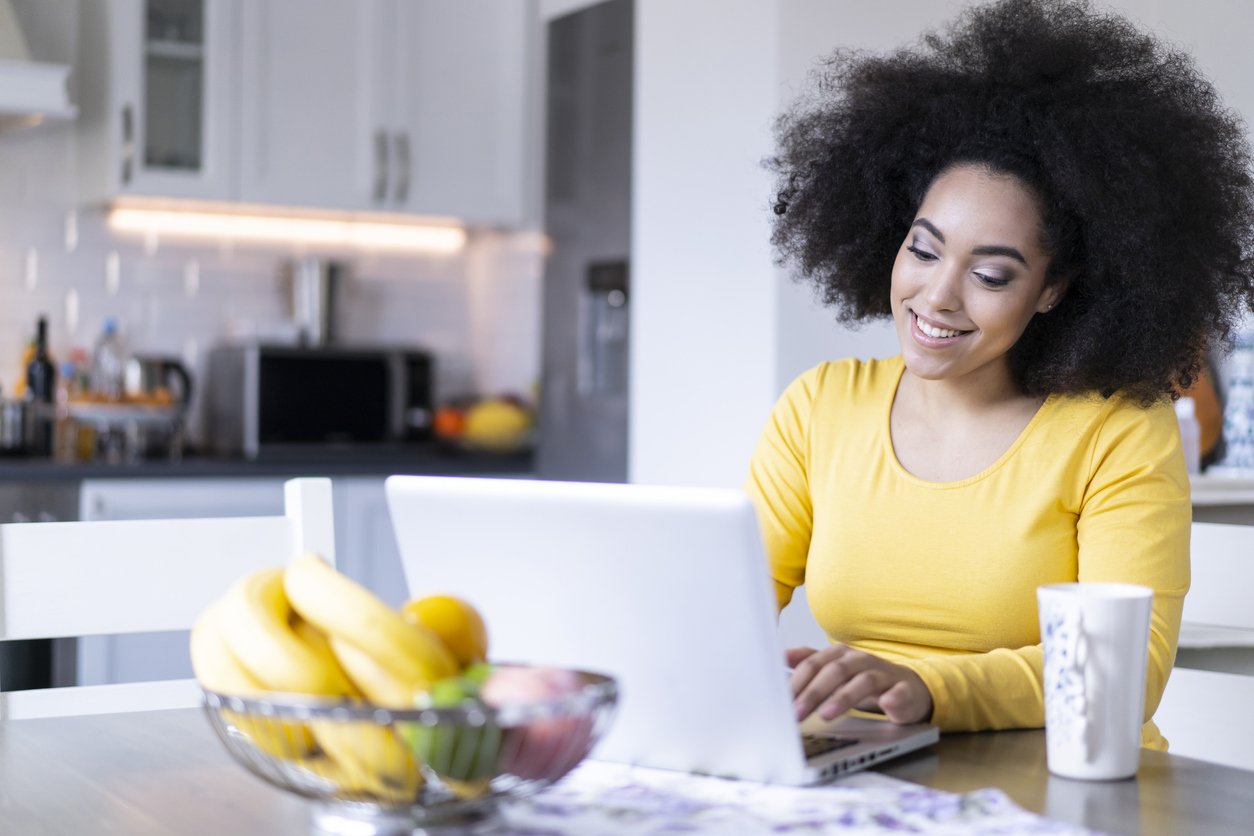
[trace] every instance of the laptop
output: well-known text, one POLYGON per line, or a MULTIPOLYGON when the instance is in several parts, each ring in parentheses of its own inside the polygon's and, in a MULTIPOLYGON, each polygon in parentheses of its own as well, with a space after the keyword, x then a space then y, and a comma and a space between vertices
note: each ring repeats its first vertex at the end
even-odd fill
POLYGON ((455 477, 392 476, 386 480, 387 499, 410 595, 453 594, 474 604, 487 622, 491 658, 588 670, 614 675, 621 691, 616 715, 592 758, 769 783, 803 785, 821 782, 936 742, 939 730, 928 724, 898 726, 882 720, 845 716, 828 723, 814 715, 798 725, 776 632, 775 601, 754 511, 746 495, 739 490, 455 477))

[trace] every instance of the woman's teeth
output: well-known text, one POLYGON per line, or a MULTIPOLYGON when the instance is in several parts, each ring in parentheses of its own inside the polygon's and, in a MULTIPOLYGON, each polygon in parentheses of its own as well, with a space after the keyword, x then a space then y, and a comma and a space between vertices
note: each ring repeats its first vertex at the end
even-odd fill
POLYGON ((930 337, 939 338, 954 337, 967 332, 957 330, 938 328, 932 327, 916 316, 916 322, 921 332, 930 337))

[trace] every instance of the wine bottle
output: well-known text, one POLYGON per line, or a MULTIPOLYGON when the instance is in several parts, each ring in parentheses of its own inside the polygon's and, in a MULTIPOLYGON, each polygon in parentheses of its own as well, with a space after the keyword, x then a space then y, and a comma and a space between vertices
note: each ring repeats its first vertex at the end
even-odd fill
POLYGON ((27 388, 26 397, 35 404, 33 451, 39 455, 51 455, 53 435, 53 416, 51 406, 54 400, 56 371, 48 352, 47 319, 42 316, 38 319, 35 352, 35 356, 27 366, 26 375, 27 388))

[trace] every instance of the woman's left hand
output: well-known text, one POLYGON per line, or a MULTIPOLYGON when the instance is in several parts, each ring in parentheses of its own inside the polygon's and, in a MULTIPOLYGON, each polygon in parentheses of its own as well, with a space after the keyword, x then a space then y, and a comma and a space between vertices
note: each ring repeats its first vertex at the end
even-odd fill
POLYGON ((901 724, 925 721, 932 715, 933 703, 929 689, 920 677, 908 668, 841 644, 834 644, 821 650, 805 647, 794 647, 786 651, 787 663, 794 669, 790 681, 798 720, 802 720, 816 710, 824 720, 831 720, 851 709, 882 712, 890 721, 901 724))

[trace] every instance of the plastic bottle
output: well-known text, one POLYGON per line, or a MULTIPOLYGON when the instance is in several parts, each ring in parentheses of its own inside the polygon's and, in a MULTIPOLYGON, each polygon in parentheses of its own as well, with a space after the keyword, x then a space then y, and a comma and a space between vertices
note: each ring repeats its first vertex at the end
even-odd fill
POLYGON ((1186 462, 1187 472, 1191 474, 1200 473, 1200 425, 1197 419, 1195 403, 1191 397, 1183 397, 1175 402, 1175 409, 1180 428, 1181 440, 1186 462))
POLYGON ((77 373, 73 362, 65 361, 61 365, 55 391, 55 417, 53 447, 53 459, 64 464, 76 460, 78 443, 76 422, 69 415, 69 404, 76 396, 77 373))
POLYGON ((117 320, 111 317, 105 320, 103 331, 94 348, 91 381, 92 392, 108 401, 120 401, 124 393, 127 353, 125 345, 118 330, 117 320))

